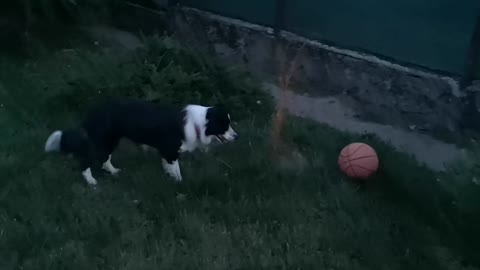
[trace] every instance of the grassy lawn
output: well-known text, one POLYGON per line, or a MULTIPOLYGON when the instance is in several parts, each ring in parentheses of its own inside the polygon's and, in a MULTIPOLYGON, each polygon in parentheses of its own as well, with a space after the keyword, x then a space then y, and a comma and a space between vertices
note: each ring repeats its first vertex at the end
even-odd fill
POLYGON ((306 120, 290 118, 284 134, 285 142, 300 153, 307 162, 302 168, 285 168, 272 153, 270 120, 273 112, 272 102, 247 75, 217 65, 214 61, 181 47, 172 40, 151 38, 144 49, 128 53, 114 50, 80 49, 66 50, 25 62, 2 61, 0 69, 0 269, 117 269, 448 269, 475 269, 479 241, 477 199, 479 187, 469 183, 479 168, 475 161, 444 174, 436 174, 417 164, 409 157, 395 151, 372 136, 360 137, 342 133, 306 120), (52 130, 76 124, 84 109, 95 100, 114 95, 129 95, 158 102, 215 104, 221 102, 231 107, 235 127, 242 139, 234 144, 214 148, 211 152, 185 155, 180 163, 185 181, 177 185, 165 175, 155 154, 141 152, 126 141, 113 157, 114 164, 124 170, 117 178, 95 171, 100 186, 94 190, 85 183, 74 161, 63 156, 43 154, 43 143, 52 130), (344 145, 354 141, 367 142, 375 147, 380 157, 381 167, 379 174, 366 184, 354 183, 341 174, 336 163, 337 155, 344 145))

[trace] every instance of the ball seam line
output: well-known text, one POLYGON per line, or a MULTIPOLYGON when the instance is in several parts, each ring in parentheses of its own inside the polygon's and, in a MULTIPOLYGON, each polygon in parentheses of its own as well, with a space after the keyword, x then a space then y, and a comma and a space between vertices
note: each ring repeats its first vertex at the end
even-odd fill
POLYGON ((359 150, 365 146, 367 145, 363 144, 361 145, 356 149, 355 150, 353 153, 350 153, 350 147, 347 146, 347 149, 346 149, 348 153, 346 154, 348 155, 344 155, 341 153, 340 155, 341 157, 348 158, 348 157, 353 155, 356 154, 359 150))

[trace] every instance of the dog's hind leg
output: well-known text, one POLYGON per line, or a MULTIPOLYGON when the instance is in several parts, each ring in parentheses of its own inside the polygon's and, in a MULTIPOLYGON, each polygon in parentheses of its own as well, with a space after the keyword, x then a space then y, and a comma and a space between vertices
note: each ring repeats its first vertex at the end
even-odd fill
POLYGON ((83 177, 89 185, 95 185, 97 184, 97 180, 93 177, 91 169, 93 167, 94 163, 94 158, 92 150, 92 146, 90 142, 86 142, 86 143, 82 145, 82 147, 76 149, 75 153, 75 157, 79 160, 82 173, 83 177))
POLYGON ((118 174, 121 170, 122 169, 115 168, 111 162, 111 155, 112 157, 111 153, 108 157, 108 159, 103 163, 102 168, 103 169, 110 173, 110 174, 114 175, 118 174))
POLYGON ((93 176, 91 172, 91 168, 89 167, 83 171, 82 170, 82 174, 84 178, 87 182, 88 184, 93 185, 97 185, 97 181, 93 176))
POLYGON ((121 170, 113 166, 112 162, 111 161, 112 154, 118 144, 118 140, 111 140, 107 143, 103 144, 103 148, 99 150, 98 155, 99 153, 99 158, 102 163, 102 169, 103 169, 108 172, 112 175, 114 175, 118 174, 121 170))
POLYGON ((85 153, 85 155, 80 156, 81 167, 82 169, 82 174, 84 178, 89 185, 97 185, 97 181, 93 176, 91 170, 91 168, 93 164, 91 157, 87 154, 89 153, 85 153))

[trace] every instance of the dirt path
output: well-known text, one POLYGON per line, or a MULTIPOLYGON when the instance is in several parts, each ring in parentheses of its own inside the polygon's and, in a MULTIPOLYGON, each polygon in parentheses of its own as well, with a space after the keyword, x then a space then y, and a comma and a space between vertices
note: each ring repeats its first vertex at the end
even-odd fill
MULTIPOLYGON (((341 102, 333 97, 319 98, 315 98, 299 95, 289 91, 286 96, 287 100, 287 108, 291 114, 301 117, 308 118, 328 125, 342 131, 359 134, 366 133, 373 133, 386 142, 390 143, 394 147, 400 151, 413 155, 419 162, 423 163, 433 170, 439 171, 443 171, 450 165, 465 158, 465 151, 456 147, 455 145, 442 142, 429 136, 396 128, 388 125, 383 125, 375 123, 363 122, 354 118, 355 112, 341 104, 341 102)), ((264 87, 278 100, 280 89, 275 85, 265 83, 264 87)))

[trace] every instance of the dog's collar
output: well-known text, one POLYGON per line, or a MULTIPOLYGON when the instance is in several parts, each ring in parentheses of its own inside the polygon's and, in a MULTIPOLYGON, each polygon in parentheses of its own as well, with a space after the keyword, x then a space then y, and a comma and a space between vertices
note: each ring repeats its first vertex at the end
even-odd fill
POLYGON ((197 139, 200 140, 201 140, 201 130, 199 126, 198 125, 194 125, 196 136, 197 139))

